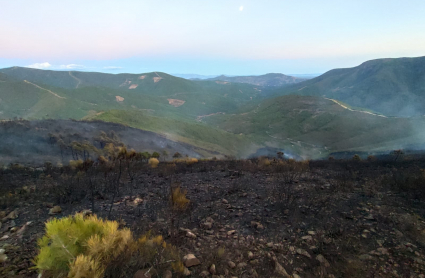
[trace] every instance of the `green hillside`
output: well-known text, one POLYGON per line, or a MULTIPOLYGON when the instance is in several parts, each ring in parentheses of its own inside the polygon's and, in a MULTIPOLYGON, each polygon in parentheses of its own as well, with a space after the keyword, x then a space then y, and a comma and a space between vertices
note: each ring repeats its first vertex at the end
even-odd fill
POLYGON ((255 146, 248 137, 234 134, 218 129, 214 128, 203 123, 199 123, 192 120, 175 119, 163 117, 157 117, 145 112, 137 111, 112 110, 85 118, 88 120, 101 120, 107 122, 121 123, 129 126, 157 133, 163 135, 169 139, 190 144, 194 146, 202 148, 228 155, 242 156, 251 151, 255 151, 255 146))
MULTIPOLYGON (((169 139, 189 144, 209 151, 227 155, 246 156, 255 153, 257 149, 266 147, 283 149, 287 152, 301 155, 307 158, 323 157, 332 152, 352 150, 390 150, 406 147, 424 147, 425 129, 424 118, 389 118, 375 113, 381 106, 359 107, 353 100, 355 95, 360 94, 364 91, 358 91, 352 96, 347 93, 324 95, 328 97, 291 95, 269 98, 256 85, 217 81, 195 81, 187 80, 162 73, 130 74, 121 74, 115 75, 99 73, 73 72, 61 72, 16 68, 0 70, 0 119, 20 118, 29 119, 71 119, 99 120, 118 123, 164 135, 169 139), (76 78, 80 81, 79 85, 74 83, 76 78)), ((371 73, 360 76, 361 69, 357 69, 357 73, 352 73, 353 69, 331 71, 318 78, 292 86, 290 90, 276 92, 282 94, 294 92, 300 94, 317 92, 317 88, 322 88, 350 80, 360 88, 371 82, 371 73)), ((387 72, 376 65, 404 61, 391 59, 368 62, 359 67, 378 68, 377 73, 388 81, 388 77, 380 71, 387 72)), ((385 101, 390 101, 390 97, 381 96, 385 101)), ((373 99, 373 93, 364 100, 373 99)), ((407 83, 416 85, 417 81, 407 83)), ((412 85, 405 88, 417 88, 412 85)))
POLYGON ((352 106, 367 108, 389 116, 414 116, 425 115, 425 57, 420 57, 416 58, 381 59, 368 61, 354 68, 339 69, 335 69, 313 79, 302 82, 287 88, 279 89, 274 92, 279 95, 286 94, 308 95, 315 96, 321 96, 338 100, 345 102, 352 106))
POLYGON ((198 147, 226 154, 237 155, 251 146, 249 140, 208 126, 197 121, 204 116, 216 113, 229 113, 237 110, 245 104, 261 98, 259 91, 249 84, 220 84, 213 81, 192 81, 174 77, 163 73, 150 73, 138 75, 126 75, 133 78, 131 83, 127 82, 125 86, 116 86, 119 75, 71 72, 73 76, 84 80, 78 88, 72 88, 68 86, 73 80, 69 73, 18 68, 10 68, 5 70, 10 76, 0 72, 0 119, 9 119, 15 117, 34 120, 39 119, 98 119, 110 122, 115 122, 163 134, 171 139, 192 144, 198 147), (105 81, 97 80, 96 76, 100 78, 105 81), (157 79, 158 75, 163 79, 157 79), (132 87, 128 84, 137 85, 132 87))
POLYGON ((294 151, 307 157, 319 157, 331 152, 346 150, 389 150, 411 145, 423 145, 425 136, 425 118, 388 118, 364 112, 351 111, 330 100, 318 97, 300 96, 291 95, 274 98, 259 103, 256 108, 244 109, 239 113, 231 115, 216 115, 204 119, 208 124, 235 134, 241 133, 256 142, 263 142, 270 146, 283 148, 294 151))

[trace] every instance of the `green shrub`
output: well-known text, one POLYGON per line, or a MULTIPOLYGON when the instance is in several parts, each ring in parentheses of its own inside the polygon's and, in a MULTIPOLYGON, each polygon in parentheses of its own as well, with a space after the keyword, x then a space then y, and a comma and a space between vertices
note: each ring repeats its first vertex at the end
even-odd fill
POLYGON ((59 219, 54 219, 46 223, 46 234, 38 241, 39 253, 35 260, 36 266, 40 271, 47 270, 55 276, 60 276, 68 272, 70 267, 70 263, 74 261, 79 255, 87 253, 88 243, 95 238, 100 240, 104 238, 112 240, 113 242, 122 243, 123 241, 121 237, 126 237, 131 236, 130 230, 124 230, 118 231, 118 223, 114 221, 103 221, 95 216, 91 216, 85 219, 82 214, 76 214, 75 216, 71 216, 59 219))
POLYGON ((100 220, 96 215, 85 217, 81 213, 60 219, 54 219, 46 223, 46 234, 38 241, 39 253, 35 259, 35 268, 42 272, 44 277, 59 277, 82 278, 93 277, 97 278, 106 277, 132 277, 136 271, 142 267, 151 267, 158 268, 171 266, 175 272, 182 272, 184 268, 180 260, 177 250, 172 246, 165 243, 161 236, 153 237, 149 234, 142 237, 138 240, 134 240, 131 231, 127 229, 118 229, 119 224, 115 221, 100 220))

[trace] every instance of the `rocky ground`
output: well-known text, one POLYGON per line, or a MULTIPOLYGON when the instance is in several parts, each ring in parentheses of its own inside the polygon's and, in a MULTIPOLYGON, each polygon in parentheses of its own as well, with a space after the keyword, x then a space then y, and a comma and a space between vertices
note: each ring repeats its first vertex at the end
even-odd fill
MULTIPOLYGON (((123 175, 120 192, 114 199, 110 217, 131 229, 137 235, 152 231, 178 247, 190 277, 425 277, 425 209, 424 200, 417 187, 403 188, 401 181, 411 182, 411 174, 420 171, 425 163, 421 161, 387 164, 379 162, 311 162, 308 169, 295 173, 276 170, 273 165, 259 166, 257 161, 238 161, 234 162, 199 162, 196 166, 179 168, 171 174, 161 168, 155 169, 144 168, 137 172, 132 183, 123 175), (169 208, 169 197, 170 184, 186 189, 190 204, 186 212, 175 215, 174 227, 170 223, 174 215, 169 208)), ((91 208, 90 198, 86 196, 77 201, 60 198, 60 193, 51 192, 51 187, 60 187, 64 180, 64 173, 59 169, 51 169, 47 172, 37 173, 30 169, 22 169, 18 171, 6 170, 2 171, 0 180, 2 187, 0 242, 0 277, 38 277, 30 260, 37 254, 35 241, 43 235, 44 222, 52 217, 60 217, 91 208)), ((95 213, 102 217, 107 217, 111 208, 111 196, 98 194, 94 203, 95 213)), ((93 179, 101 183, 102 175, 94 175, 93 179)), ((158 277, 169 277, 167 273, 158 277)))

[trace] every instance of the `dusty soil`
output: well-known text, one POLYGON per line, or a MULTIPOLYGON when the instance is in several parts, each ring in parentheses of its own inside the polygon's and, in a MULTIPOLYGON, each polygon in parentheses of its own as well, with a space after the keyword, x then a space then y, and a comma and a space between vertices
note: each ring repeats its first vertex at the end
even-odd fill
POLYGON ((119 102, 123 102, 124 100, 124 98, 120 96, 116 96, 116 101, 119 102))
POLYGON ((175 106, 173 107, 178 107, 184 104, 186 101, 175 99, 167 99, 170 105, 175 106))

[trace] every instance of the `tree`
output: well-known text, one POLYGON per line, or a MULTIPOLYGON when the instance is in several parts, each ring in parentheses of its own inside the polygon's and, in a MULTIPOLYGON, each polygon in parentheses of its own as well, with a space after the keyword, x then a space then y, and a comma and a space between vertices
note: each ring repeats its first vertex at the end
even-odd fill
POLYGON ((152 157, 158 159, 159 159, 160 155, 158 152, 153 152, 151 156, 152 157))
POLYGON ((176 152, 173 156, 173 158, 180 158, 183 156, 178 152, 176 152))
POLYGON ((278 154, 277 155, 278 159, 283 159, 284 155, 284 153, 280 151, 276 153, 278 154))

